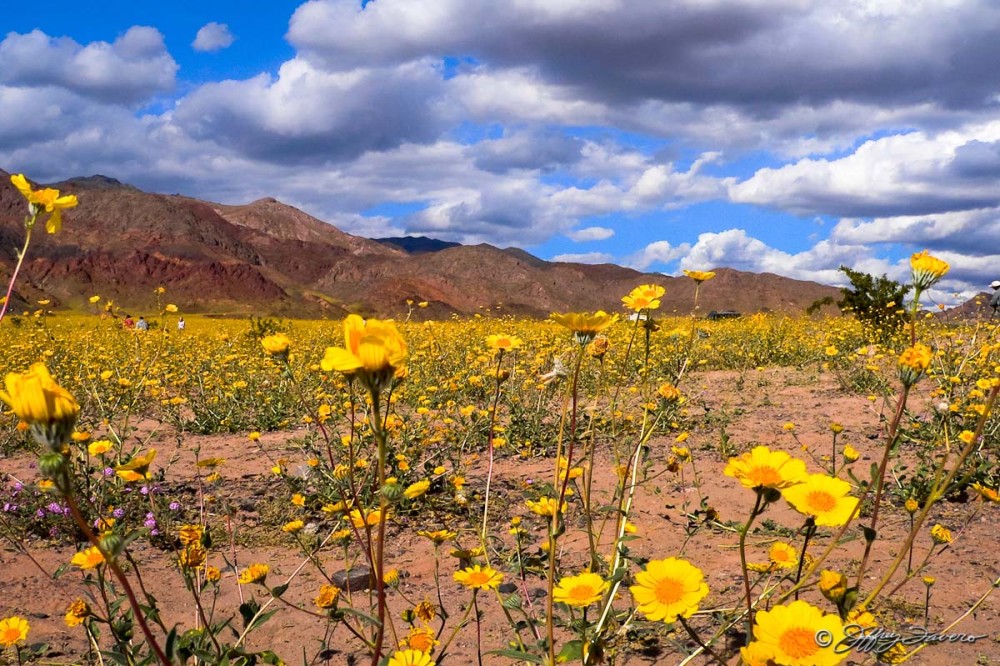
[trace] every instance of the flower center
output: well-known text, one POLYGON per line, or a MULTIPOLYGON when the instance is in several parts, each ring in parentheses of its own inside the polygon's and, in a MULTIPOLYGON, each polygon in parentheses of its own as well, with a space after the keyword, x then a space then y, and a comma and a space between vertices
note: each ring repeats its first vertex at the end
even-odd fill
POLYGON ((569 597, 575 600, 582 601, 587 600, 595 596, 595 590, 593 586, 585 584, 573 586, 569 591, 569 597))
POLYGON ((774 487, 778 485, 783 481, 779 471, 772 467, 768 466, 766 467, 754 467, 749 472, 748 477, 753 483, 755 487, 761 486, 768 487, 774 487))
POLYGON ((815 490, 808 493, 808 503, 811 508, 818 513, 823 513, 831 511, 837 506, 837 500, 830 492, 815 490))
POLYGON ((481 571, 474 571, 469 573, 468 580, 471 585, 476 586, 480 586, 486 584, 489 580, 489 576, 487 572, 481 571))
POLYGON ((794 659, 798 659, 810 656, 820 649, 815 640, 815 632, 807 627, 794 627, 783 632, 779 640, 779 646, 783 652, 794 659))
POLYGON ((668 605, 676 603, 683 597, 684 588, 681 582, 672 578, 664 578, 656 583, 654 591, 657 601, 663 604, 668 605))

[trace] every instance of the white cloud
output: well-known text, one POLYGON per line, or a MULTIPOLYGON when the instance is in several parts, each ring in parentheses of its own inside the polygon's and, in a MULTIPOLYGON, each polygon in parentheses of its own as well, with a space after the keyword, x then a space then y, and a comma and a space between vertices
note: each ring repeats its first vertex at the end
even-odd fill
POLYGON ((152 95, 173 89, 178 66, 166 50, 162 34, 154 28, 134 25, 112 43, 99 41, 83 46, 71 39, 50 37, 38 29, 26 34, 9 33, 0 44, 0 85, 13 86, 35 89, 52 86, 107 103, 118 104, 134 104, 144 101, 152 95))
POLYGON ((993 122, 936 133, 912 132, 867 141, 850 154, 838 159, 803 159, 787 166, 760 169, 750 179, 729 186, 729 194, 732 201, 778 208, 802 214, 829 214, 845 216, 889 216, 938 212, 983 207, 1000 203, 995 178, 987 179, 962 177, 961 168, 970 169, 968 163, 955 162, 964 147, 996 144, 1000 139, 1000 122, 993 122))
POLYGON ((576 242, 584 242, 605 240, 614 236, 616 231, 607 227, 593 226, 565 232, 567 237, 576 242))
POLYGON ((205 84, 180 101, 172 120, 193 137, 209 140, 256 158, 282 163, 302 161, 336 161, 354 158, 367 151, 392 150, 407 141, 428 141, 434 139, 444 127, 439 101, 442 81, 432 62, 420 61, 382 69, 360 69, 348 72, 320 71, 304 60, 297 58, 283 63, 275 80, 264 73, 248 80, 205 84))
POLYGON ((214 52, 222 50, 234 44, 235 38, 230 31, 228 25, 215 22, 209 22, 200 28, 197 33, 195 39, 192 43, 192 48, 197 51, 206 52, 214 52))
POLYGON ((612 254, 601 252, 590 252, 588 253, 572 253, 560 254, 553 257, 551 261, 558 262, 592 264, 612 263, 615 260, 612 254))
POLYGON ((687 255, 692 247, 686 243, 675 246, 668 241, 663 240, 651 243, 641 250, 633 254, 626 260, 625 265, 643 271, 655 264, 667 264, 687 255))

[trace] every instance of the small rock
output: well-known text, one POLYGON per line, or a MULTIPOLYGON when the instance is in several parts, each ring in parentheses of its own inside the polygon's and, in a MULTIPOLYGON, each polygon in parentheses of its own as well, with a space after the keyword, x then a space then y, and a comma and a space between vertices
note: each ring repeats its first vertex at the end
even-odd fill
POLYGON ((359 565, 349 570, 341 570, 334 573, 331 577, 334 584, 342 590, 353 591, 351 592, 371 589, 374 585, 374 577, 370 568, 366 565, 359 565))
POLYGON ((513 593, 517 591, 517 584, 510 582, 502 583, 498 586, 498 591, 503 594, 509 594, 513 593))

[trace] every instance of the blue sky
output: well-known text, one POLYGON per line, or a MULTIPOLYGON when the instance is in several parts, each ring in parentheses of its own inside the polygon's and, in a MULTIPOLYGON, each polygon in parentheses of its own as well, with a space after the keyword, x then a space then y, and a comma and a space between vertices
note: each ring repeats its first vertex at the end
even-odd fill
POLYGON ((908 254, 926 248, 953 265, 934 297, 945 304, 962 301, 1000 275, 1000 6, 985 0, 766 0, 525 0, 515 3, 474 0, 317 0, 305 2, 101 1, 99 12, 68 1, 40 0, 5 7, 0 39, 0 168, 46 182, 99 172, 146 189, 236 204, 271 195, 349 232, 369 236, 414 234, 464 242, 520 246, 546 259, 616 263, 666 273, 725 266, 841 285, 840 264, 905 280, 908 254))

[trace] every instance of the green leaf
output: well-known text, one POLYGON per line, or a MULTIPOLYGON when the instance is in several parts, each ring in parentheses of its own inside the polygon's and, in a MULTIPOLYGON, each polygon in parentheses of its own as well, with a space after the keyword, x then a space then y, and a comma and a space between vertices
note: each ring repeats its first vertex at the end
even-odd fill
POLYGON ((484 653, 490 655, 496 655, 520 661, 527 661, 532 663, 543 664, 544 660, 540 657, 526 652, 512 649, 502 649, 484 653))
POLYGON ((380 621, 375 617, 352 608, 347 607, 337 608, 342 613, 355 616, 376 627, 382 626, 380 621))
POLYGON ((583 659, 583 648, 584 644, 582 640, 576 639, 565 643, 556 658, 557 663, 562 662, 562 663, 579 660, 583 659))
POLYGON ((288 588, 288 584, 286 582, 285 584, 279 585, 271 589, 271 593, 272 597, 279 598, 285 593, 288 588))

